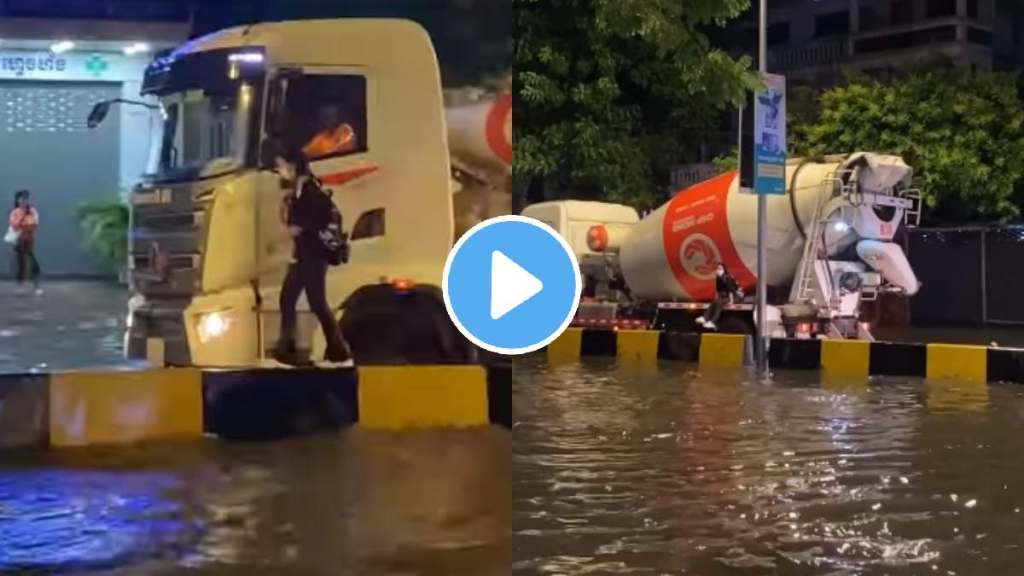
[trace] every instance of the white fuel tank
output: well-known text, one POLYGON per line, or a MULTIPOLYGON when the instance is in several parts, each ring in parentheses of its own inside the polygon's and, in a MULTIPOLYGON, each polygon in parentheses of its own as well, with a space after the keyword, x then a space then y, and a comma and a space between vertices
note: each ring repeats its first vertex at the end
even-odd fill
MULTIPOLYGON (((730 172, 686 189, 637 224, 620 247, 620 264, 627 283, 635 295, 650 300, 684 300, 705 301, 713 298, 715 266, 721 261, 745 291, 752 292, 756 285, 757 245, 757 196, 739 192, 737 172, 730 172)), ((809 229, 820 201, 837 224, 826 230, 826 244, 831 255, 852 245, 858 238, 856 226, 840 222, 845 216, 850 218, 862 209, 838 202, 839 190, 834 177, 847 169, 858 171, 857 181, 882 191, 898 182, 908 182, 913 173, 900 158, 865 154, 832 156, 812 161, 793 159, 786 166, 787 194, 767 197, 767 282, 769 286, 784 287, 790 284, 803 254, 804 234, 800 231, 809 229)), ((897 223, 903 219, 902 210, 884 215, 897 223)))

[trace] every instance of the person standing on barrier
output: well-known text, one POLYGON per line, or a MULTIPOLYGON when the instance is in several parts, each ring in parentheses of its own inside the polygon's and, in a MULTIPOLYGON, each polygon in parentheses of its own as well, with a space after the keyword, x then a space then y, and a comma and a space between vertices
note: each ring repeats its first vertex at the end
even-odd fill
POLYGON ((697 323, 706 329, 712 331, 717 330, 717 323, 721 316, 725 301, 733 301, 734 298, 743 298, 743 292, 736 281, 728 272, 723 263, 719 263, 716 268, 715 286, 716 285, 715 297, 711 304, 703 316, 697 319, 697 323))
POLYGON ((281 218, 294 242, 293 256, 283 283, 280 298, 281 322, 281 334, 274 353, 275 360, 288 365, 304 364, 297 356, 295 340, 297 301, 304 291, 310 308, 319 320, 327 345, 325 360, 327 364, 339 367, 351 367, 353 363, 351 351, 332 313, 326 297, 326 275, 330 263, 323 239, 323 233, 331 224, 333 202, 311 173, 308 160, 300 149, 278 149, 275 153, 275 171, 281 179, 281 186, 285 193, 282 203, 281 218))

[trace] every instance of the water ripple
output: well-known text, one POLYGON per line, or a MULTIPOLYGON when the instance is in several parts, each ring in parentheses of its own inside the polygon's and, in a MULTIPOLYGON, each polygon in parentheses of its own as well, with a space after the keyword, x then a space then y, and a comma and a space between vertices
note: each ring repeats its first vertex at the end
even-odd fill
POLYGON ((978 573, 983 561, 985 574, 1015 574, 1024 554, 1017 544, 1024 477, 1024 463, 1018 457, 1024 424, 1024 402, 1017 390, 878 378, 867 385, 855 382, 818 382, 815 374, 782 374, 771 383, 756 382, 741 371, 697 372, 682 364, 646 370, 603 361, 554 368, 537 359, 517 366, 514 399, 518 421, 514 447, 513 528, 517 544, 515 571, 546 574, 859 574, 978 573))

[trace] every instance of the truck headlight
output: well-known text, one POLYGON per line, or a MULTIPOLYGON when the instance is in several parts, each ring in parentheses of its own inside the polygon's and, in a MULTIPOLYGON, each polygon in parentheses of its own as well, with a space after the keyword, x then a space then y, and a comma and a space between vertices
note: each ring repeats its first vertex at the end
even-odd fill
POLYGON ((197 326, 198 335, 200 342, 204 344, 222 336, 231 328, 231 322, 228 313, 224 311, 204 314, 200 316, 197 326))

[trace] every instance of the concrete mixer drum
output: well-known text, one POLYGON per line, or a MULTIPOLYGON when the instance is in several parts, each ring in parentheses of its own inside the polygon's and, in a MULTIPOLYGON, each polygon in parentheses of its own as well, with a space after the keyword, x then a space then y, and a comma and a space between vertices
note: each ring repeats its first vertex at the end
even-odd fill
MULTIPOLYGON (((877 293, 894 288, 910 296, 918 289, 915 276, 894 236, 900 225, 915 224, 920 212, 920 193, 910 187, 913 170, 898 157, 864 153, 789 160, 786 167, 787 194, 768 197, 767 279, 772 315, 767 320, 769 334, 802 337, 870 337, 859 318, 861 302, 873 299, 877 293)), ((533 205, 523 212, 553 224, 577 251, 582 265, 594 271, 600 287, 591 294, 597 302, 617 302, 619 313, 626 309, 634 315, 653 308, 652 326, 666 330, 694 330, 694 321, 715 297, 717 264, 722 264, 746 294, 745 300, 729 303, 718 326, 724 328, 728 316, 753 332, 753 295, 757 280, 757 196, 740 192, 737 172, 722 174, 676 193, 670 200, 637 222, 631 208, 628 219, 617 219, 612 208, 570 201, 533 205), (572 221, 593 223, 584 234, 572 221)))

